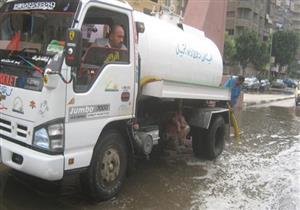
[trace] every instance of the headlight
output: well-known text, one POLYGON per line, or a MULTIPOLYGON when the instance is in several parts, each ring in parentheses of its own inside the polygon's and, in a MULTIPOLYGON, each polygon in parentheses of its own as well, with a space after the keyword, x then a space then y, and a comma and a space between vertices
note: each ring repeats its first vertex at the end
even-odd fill
POLYGON ((49 137, 46 129, 44 128, 40 128, 42 129, 37 130, 34 135, 34 139, 33 143, 34 145, 45 149, 49 149, 49 137))
POLYGON ((63 152, 64 146, 64 124, 62 123, 54 123, 50 124, 47 124, 36 129, 34 133, 33 145, 37 147, 38 148, 46 150, 50 152, 55 152, 55 153, 59 152, 63 152))

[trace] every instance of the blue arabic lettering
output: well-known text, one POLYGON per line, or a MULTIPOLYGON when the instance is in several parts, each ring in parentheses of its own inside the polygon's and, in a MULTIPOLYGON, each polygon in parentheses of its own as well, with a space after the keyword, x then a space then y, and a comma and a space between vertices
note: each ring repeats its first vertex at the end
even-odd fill
POLYGON ((196 59, 202 62, 204 62, 211 63, 213 59, 212 55, 207 53, 202 53, 198 51, 193 49, 194 48, 187 48, 187 45, 185 44, 178 44, 176 50, 176 55, 180 57, 187 56, 191 58, 196 59))
POLYGON ((186 45, 184 44, 180 44, 182 45, 178 44, 176 51, 176 54, 181 57, 185 54, 186 49, 186 45))

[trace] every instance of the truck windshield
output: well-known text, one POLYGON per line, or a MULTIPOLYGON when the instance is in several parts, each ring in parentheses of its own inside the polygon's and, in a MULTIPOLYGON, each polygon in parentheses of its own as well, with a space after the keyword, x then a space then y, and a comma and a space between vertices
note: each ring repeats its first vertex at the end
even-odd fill
POLYGON ((61 60, 58 56, 62 57, 64 46, 64 41, 67 28, 71 26, 78 4, 79 0, 35 1, 26 1, 13 1, 6 4, 0 9, 0 84, 19 87, 27 89, 40 90, 42 81, 38 82, 43 76, 43 72, 49 63, 61 60), (25 83, 35 84, 39 87, 34 87, 25 83), (5 83, 2 81, 15 81, 5 83))

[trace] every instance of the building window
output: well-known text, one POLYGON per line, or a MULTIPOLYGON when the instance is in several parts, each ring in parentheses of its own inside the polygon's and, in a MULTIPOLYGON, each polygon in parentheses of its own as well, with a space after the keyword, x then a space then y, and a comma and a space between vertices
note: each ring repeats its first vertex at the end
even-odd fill
POLYGON ((237 35, 241 35, 245 30, 245 28, 243 27, 237 27, 236 30, 237 35))
POLYGON ((165 5, 167 6, 171 6, 171 0, 165 0, 165 5))
POLYGON ((253 22, 256 24, 258 24, 258 18, 259 18, 257 13, 254 13, 253 16, 253 22))
POLYGON ((234 35, 234 29, 227 29, 228 36, 229 35, 234 35))
POLYGON ((149 8, 144 8, 143 11, 143 13, 150 15, 151 15, 152 10, 148 9, 149 8))
POLYGON ((158 0, 149 0, 153 2, 158 3, 158 0))
POLYGON ((235 12, 233 11, 228 11, 227 13, 227 17, 235 17, 235 12))
POLYGON ((242 19, 246 19, 249 20, 250 18, 250 14, 251 10, 249 9, 244 8, 240 8, 238 11, 238 17, 242 19))

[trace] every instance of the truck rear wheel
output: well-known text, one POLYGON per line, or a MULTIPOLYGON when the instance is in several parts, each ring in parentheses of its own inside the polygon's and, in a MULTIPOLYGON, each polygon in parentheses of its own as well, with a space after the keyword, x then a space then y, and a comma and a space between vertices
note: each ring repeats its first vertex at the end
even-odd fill
POLYGON ((205 141, 207 134, 207 130, 206 130, 202 128, 197 127, 193 127, 191 130, 192 138, 192 146, 193 152, 196 157, 203 158, 205 157, 205 141))
POLYGON ((207 138, 206 140, 207 158, 211 160, 214 159, 219 156, 222 152, 224 148, 225 142, 225 124, 224 119, 220 116, 219 116, 214 119, 209 128, 207 138))
POLYGON ((107 200, 115 196, 120 190, 125 178, 128 160, 127 148, 124 139, 120 133, 111 129, 110 131, 104 133, 101 138, 99 143, 96 145, 90 167, 86 173, 81 175, 81 180, 82 188, 87 191, 93 200, 100 201, 107 200))
POLYGON ((198 128, 196 127, 192 128, 192 141, 193 151, 195 155, 195 156, 211 160, 214 159, 219 156, 222 152, 224 148, 225 140, 225 124, 224 120, 221 116, 217 116, 219 117, 214 118, 208 130, 206 130, 202 128, 198 128))

